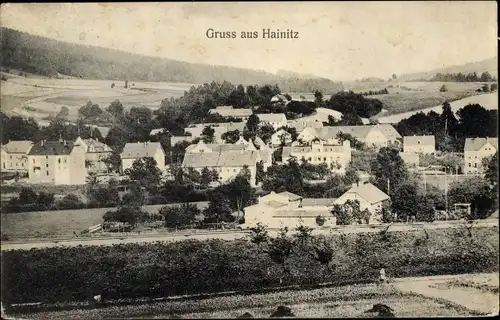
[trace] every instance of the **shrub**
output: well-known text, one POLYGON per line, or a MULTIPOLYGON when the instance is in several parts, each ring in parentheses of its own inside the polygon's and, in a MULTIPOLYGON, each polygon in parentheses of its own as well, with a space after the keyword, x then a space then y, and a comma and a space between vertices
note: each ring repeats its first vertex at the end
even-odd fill
POLYGON ((215 239, 203 241, 191 240, 142 244, 133 243, 109 246, 58 247, 17 251, 2 251, 2 299, 4 303, 84 301, 99 292, 108 299, 170 296, 206 293, 246 289, 250 290, 277 287, 282 277, 283 285, 316 284, 326 282, 338 284, 374 282, 377 278, 380 268, 384 267, 392 277, 402 277, 470 273, 498 271, 498 226, 475 231, 469 237, 465 229, 441 229, 428 231, 429 239, 416 247, 415 240, 423 238, 422 231, 391 232, 385 241, 379 233, 352 234, 325 236, 321 243, 328 243, 328 251, 333 253, 332 261, 335 267, 328 269, 304 251, 308 247, 295 243, 286 261, 288 272, 269 272, 273 270, 279 271, 283 266, 276 262, 267 254, 263 254, 258 244, 244 240, 226 241, 215 239))

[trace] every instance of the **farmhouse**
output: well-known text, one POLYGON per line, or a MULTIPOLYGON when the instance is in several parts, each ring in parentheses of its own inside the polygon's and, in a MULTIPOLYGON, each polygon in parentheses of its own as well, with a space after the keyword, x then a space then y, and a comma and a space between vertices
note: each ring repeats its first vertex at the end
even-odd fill
POLYGON ((382 191, 370 183, 359 183, 357 184, 353 184, 353 186, 339 198, 335 200, 335 204, 343 204, 349 200, 358 200, 360 204, 360 210, 368 209, 370 211, 371 215, 370 223, 382 223, 382 216, 380 212, 382 208, 384 202, 390 200, 390 197, 382 191))
POLYGON ((122 171, 132 167, 134 161, 147 157, 150 157, 156 160, 157 166, 162 172, 165 171, 165 153, 160 143, 158 142, 140 142, 136 143, 127 143, 124 147, 122 152, 120 156, 122 161, 122 171))
POLYGON ((242 226, 250 228, 255 226, 260 223, 270 228, 279 228, 283 227, 294 228, 303 225, 313 227, 335 225, 336 220, 331 213, 335 199, 305 199, 300 196, 285 191, 280 193, 271 192, 270 194, 259 198, 257 204, 244 208, 245 216, 245 224, 242 226))
POLYGON ((405 153, 420 153, 431 154, 435 153, 435 139, 434 135, 414 136, 405 136, 403 139, 403 149, 405 153))
POLYGON ((464 148, 464 160, 465 166, 464 171, 466 174, 473 173, 479 173, 484 172, 483 159, 486 159, 492 156, 497 152, 498 148, 498 138, 496 137, 493 138, 488 137, 484 138, 466 138, 464 148))
POLYGON ((6 144, 1 146, 1 171, 27 172, 28 168, 28 160, 27 155, 33 145, 33 141, 10 141, 6 144))
POLYGON ((229 117, 238 118, 246 121, 253 113, 252 109, 245 109, 241 108, 239 109, 235 109, 231 106, 218 106, 214 109, 210 109, 208 114, 218 114, 223 117, 229 117))
POLYGON ((36 184, 42 184, 46 183, 58 185, 82 185, 86 183, 87 173, 85 166, 85 146, 77 142, 73 142, 60 139, 59 141, 47 141, 43 140, 34 145, 30 150, 28 154, 28 174, 30 182, 36 184))
POLYGON ((345 169, 351 160, 351 149, 350 142, 346 140, 340 145, 336 144, 328 143, 320 139, 315 139, 309 145, 284 147, 282 155, 283 163, 293 157, 299 160, 303 159, 312 164, 317 164, 326 163, 333 172, 345 172, 345 169))
POLYGON ((170 144, 171 146, 175 146, 178 143, 184 142, 184 141, 188 142, 192 142, 192 141, 197 138, 190 136, 171 136, 170 139, 170 144))
POLYGON ((100 173, 107 172, 107 167, 104 161, 107 158, 112 154, 112 150, 110 147, 103 143, 93 139, 82 139, 79 137, 75 140, 75 144, 81 145, 85 148, 86 154, 85 153, 86 166, 89 172, 93 172, 100 173))
POLYGON ((272 126, 276 131, 279 128, 287 125, 287 121, 286 117, 284 113, 272 113, 268 114, 256 114, 259 119, 259 126, 268 125, 272 126))

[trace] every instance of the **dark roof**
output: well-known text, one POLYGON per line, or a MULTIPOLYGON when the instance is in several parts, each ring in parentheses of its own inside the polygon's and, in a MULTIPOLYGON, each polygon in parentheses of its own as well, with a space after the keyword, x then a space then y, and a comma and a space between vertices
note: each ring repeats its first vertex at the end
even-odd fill
POLYGON ((69 155, 73 149, 74 145, 73 141, 40 141, 33 146, 29 151, 28 155, 69 155))

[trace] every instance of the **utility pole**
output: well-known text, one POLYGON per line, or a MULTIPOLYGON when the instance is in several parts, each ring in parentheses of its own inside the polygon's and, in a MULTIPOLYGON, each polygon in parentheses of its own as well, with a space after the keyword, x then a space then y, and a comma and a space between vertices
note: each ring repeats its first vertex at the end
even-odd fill
POLYGON ((423 173, 424 187, 424 197, 426 194, 426 174, 424 169, 423 173))
POLYGON ((448 197, 447 199, 448 188, 447 177, 446 166, 445 169, 445 209, 447 214, 448 212, 448 197))
POLYGON ((388 177, 387 182, 387 194, 391 193, 390 192, 390 181, 388 177))

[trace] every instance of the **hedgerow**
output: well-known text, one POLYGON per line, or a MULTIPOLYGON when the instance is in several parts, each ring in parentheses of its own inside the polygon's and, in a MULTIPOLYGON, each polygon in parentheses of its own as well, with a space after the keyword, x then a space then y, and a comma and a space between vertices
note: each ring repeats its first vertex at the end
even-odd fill
POLYGON ((246 240, 225 241, 216 239, 203 241, 189 240, 178 242, 162 242, 146 244, 125 244, 110 246, 64 247, 37 249, 26 251, 6 251, 2 253, 2 301, 10 303, 84 301, 101 293, 105 299, 136 298, 148 298, 227 291, 240 291, 281 286, 330 282, 339 284, 358 283, 376 280, 382 266, 390 276, 401 277, 498 271, 499 250, 497 245, 499 236, 498 227, 476 229, 472 236, 467 235, 466 230, 448 229, 428 230, 429 238, 421 231, 390 233, 390 237, 383 237, 378 233, 335 235, 326 236, 333 250, 333 267, 326 267, 304 252, 308 247, 297 242, 287 261, 289 272, 282 274, 280 265, 273 262, 258 245, 246 240))

